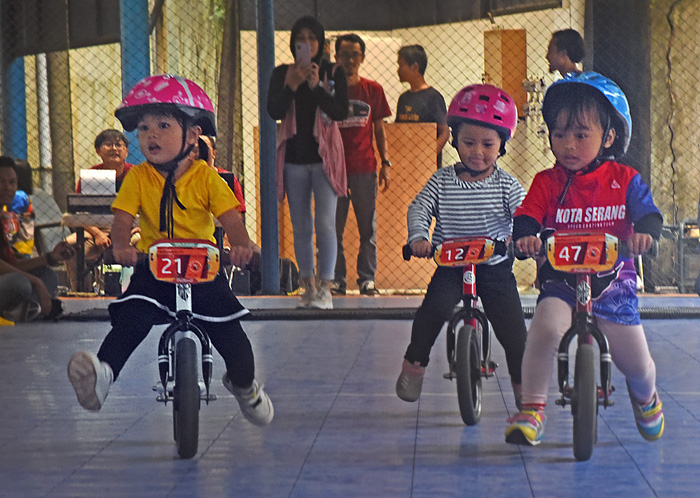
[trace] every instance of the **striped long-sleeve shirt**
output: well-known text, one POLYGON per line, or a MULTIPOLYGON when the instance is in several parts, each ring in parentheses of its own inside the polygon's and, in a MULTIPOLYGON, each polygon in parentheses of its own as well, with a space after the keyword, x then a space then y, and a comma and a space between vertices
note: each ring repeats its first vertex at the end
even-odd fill
MULTIPOLYGON (((430 227, 434 217, 436 221, 431 242, 436 245, 447 239, 463 237, 484 236, 497 240, 504 241, 512 234, 513 214, 524 198, 526 192, 515 177, 497 167, 489 177, 476 182, 466 182, 460 179, 453 166, 441 169, 434 173, 421 191, 409 205, 407 217, 409 244, 421 239, 430 240, 430 227)), ((485 264, 494 265, 506 260, 507 256, 494 256, 485 264)))

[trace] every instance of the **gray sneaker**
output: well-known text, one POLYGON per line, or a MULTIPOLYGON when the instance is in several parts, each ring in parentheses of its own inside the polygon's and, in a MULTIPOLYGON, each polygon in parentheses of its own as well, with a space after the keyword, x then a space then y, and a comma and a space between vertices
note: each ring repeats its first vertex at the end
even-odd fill
POLYGON ((425 367, 420 366, 420 362, 410 363, 404 358, 402 365, 402 370, 396 382, 396 393, 399 398, 408 402, 414 402, 419 399, 422 389, 422 385, 425 372, 425 367))
POLYGON ((113 372, 110 366, 105 362, 101 362, 94 353, 79 351, 74 354, 71 358, 68 365, 68 376, 77 396, 78 401, 83 408, 94 411, 100 410, 107 396, 110 387, 113 381, 113 372))
POLYGON ((311 277, 307 278, 299 278, 299 285, 304 291, 302 295, 299 303, 295 308, 309 308, 313 302, 316 296, 317 290, 315 281, 315 277, 311 277))
POLYGON ((250 387, 246 388, 238 388, 233 385, 227 374, 224 374, 222 381, 226 389, 234 395, 239 405, 241 412, 248 421, 258 426, 264 426, 269 424, 272 420, 274 416, 274 409, 271 400, 260 385, 254 380, 250 387))

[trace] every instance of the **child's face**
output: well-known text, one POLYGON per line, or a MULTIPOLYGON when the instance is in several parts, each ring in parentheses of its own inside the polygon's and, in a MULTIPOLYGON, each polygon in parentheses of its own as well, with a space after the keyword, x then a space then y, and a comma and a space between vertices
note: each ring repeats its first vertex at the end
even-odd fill
MULTIPOLYGON (((550 131, 551 147, 553 153, 560 164, 570 171, 578 171, 584 169, 597 158, 603 142, 603 130, 601 126, 595 109, 584 109, 582 114, 575 119, 569 120, 568 111, 562 111, 557 117, 554 128, 550 131)), ((615 130, 611 129, 604 145, 606 148, 611 146, 615 137, 615 130)))
POLYGON ((499 135, 495 130, 481 126, 465 123, 460 126, 457 137, 457 149, 461 162, 473 171, 489 172, 499 156, 501 144, 501 139, 499 135))
MULTIPOLYGON (((183 130, 178 120, 171 116, 145 114, 137 125, 137 134, 140 148, 147 161, 156 164, 164 164, 176 158, 182 150, 183 130)), ((185 145, 194 144, 198 137, 195 127, 189 127, 187 133, 185 145)))

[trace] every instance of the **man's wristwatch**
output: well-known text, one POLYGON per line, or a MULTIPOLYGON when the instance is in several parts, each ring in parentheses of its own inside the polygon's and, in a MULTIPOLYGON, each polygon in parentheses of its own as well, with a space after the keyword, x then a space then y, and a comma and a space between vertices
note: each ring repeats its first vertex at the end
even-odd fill
POLYGON ((392 165, 391 161, 390 161, 387 159, 383 159, 381 162, 382 166, 387 166, 391 167, 392 165))

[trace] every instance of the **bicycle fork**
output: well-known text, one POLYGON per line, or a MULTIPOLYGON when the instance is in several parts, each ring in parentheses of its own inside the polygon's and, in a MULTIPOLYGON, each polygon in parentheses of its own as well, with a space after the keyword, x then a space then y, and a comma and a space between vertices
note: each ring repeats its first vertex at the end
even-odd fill
POLYGON ((166 403, 172 399, 172 389, 168 389, 168 382, 172 380, 177 383, 174 377, 177 345, 180 340, 187 339, 192 340, 196 345, 198 356, 201 360, 201 366, 198 372, 198 378, 200 382, 201 399, 207 402, 216 400, 216 395, 210 394, 209 391, 213 368, 213 359, 211 342, 207 334, 193 322, 193 316, 191 302, 191 284, 176 284, 176 321, 166 328, 161 336, 158 347, 158 363, 160 379, 162 390, 157 397, 157 401, 166 403))
POLYGON ((562 406, 570 403, 570 395, 573 390, 569 383, 569 348, 574 336, 578 336, 578 344, 592 344, 594 339, 598 346, 600 354, 600 370, 602 397, 602 406, 607 407, 615 404, 609 397, 611 390, 612 360, 607 339, 594 322, 592 308, 593 310, 590 282, 591 284, 591 274, 577 274, 576 298, 577 302, 576 309, 573 316, 572 325, 567 331, 560 342, 557 356, 558 368, 558 378, 559 390, 563 396, 555 403, 562 406))
POLYGON ((489 377, 494 375, 496 364, 490 360, 490 337, 488 319, 477 307, 476 274, 476 265, 471 263, 463 267, 462 283, 463 307, 455 313, 448 323, 447 336, 449 372, 442 376, 447 379, 452 380, 456 378, 455 363, 456 330, 460 322, 464 322, 472 326, 475 331, 481 329, 482 335, 480 344, 481 350, 480 356, 482 363, 480 367, 483 377, 489 377))

